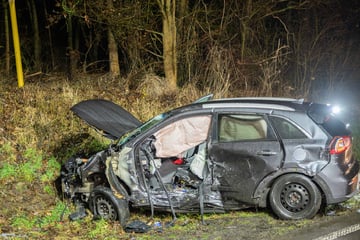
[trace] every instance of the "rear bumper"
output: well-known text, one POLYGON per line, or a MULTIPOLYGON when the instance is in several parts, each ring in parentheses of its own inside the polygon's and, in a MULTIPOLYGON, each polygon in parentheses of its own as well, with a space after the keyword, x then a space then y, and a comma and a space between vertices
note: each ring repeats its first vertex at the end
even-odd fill
POLYGON ((314 177, 314 180, 322 190, 325 196, 326 200, 326 204, 334 204, 338 203, 343 202, 351 198, 358 193, 360 189, 359 180, 359 162, 354 160, 350 166, 344 170, 344 168, 335 163, 330 163, 319 173, 314 177))

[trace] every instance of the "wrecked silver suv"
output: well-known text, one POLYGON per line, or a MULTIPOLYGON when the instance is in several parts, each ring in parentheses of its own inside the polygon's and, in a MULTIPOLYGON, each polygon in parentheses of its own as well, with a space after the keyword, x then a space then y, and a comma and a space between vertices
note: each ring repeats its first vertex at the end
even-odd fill
POLYGON ((359 184, 358 178, 359 164, 352 156, 352 137, 346 126, 331 113, 331 106, 306 102, 302 100, 279 98, 244 98, 211 100, 207 97, 193 103, 159 115, 146 122, 142 123, 121 107, 107 100, 88 100, 73 106, 71 110, 78 116, 110 138, 116 140, 109 148, 88 158, 72 158, 64 165, 61 175, 63 193, 77 203, 89 208, 94 214, 106 219, 119 220, 123 226, 129 217, 129 207, 166 211, 171 211, 175 219, 177 212, 222 212, 250 207, 269 207, 280 219, 298 219, 315 217, 321 206, 339 203, 350 198, 358 192, 359 184))

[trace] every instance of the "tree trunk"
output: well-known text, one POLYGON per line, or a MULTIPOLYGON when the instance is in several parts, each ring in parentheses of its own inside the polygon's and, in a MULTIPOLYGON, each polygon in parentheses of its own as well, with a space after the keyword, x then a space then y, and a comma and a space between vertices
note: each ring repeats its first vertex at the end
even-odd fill
MULTIPOLYGON (((51 27, 50 25, 47 29, 48 33, 49 43, 49 48, 51 60, 51 69, 54 69, 55 67, 55 60, 53 47, 52 38, 52 32, 51 27)), ((47 8, 46 1, 47 0, 43 0, 44 9, 44 13, 47 18, 48 16, 47 8)))
POLYGON ((41 44, 39 30, 39 25, 38 20, 36 7, 35 2, 34 0, 30 0, 32 1, 28 2, 28 6, 31 14, 30 14, 32 19, 33 33, 34 43, 33 41, 34 51, 34 70, 39 71, 41 71, 41 44))
POLYGON ((68 15, 66 19, 67 23, 68 39, 67 55, 68 63, 68 79, 71 80, 72 80, 76 72, 78 64, 80 58, 78 50, 74 48, 73 31, 73 23, 72 16, 70 15, 68 15))
POLYGON ((159 7, 162 13, 163 27, 163 56, 165 77, 166 77, 168 87, 170 92, 174 92, 177 88, 177 62, 176 39, 176 22, 175 18, 176 0, 158 0, 159 7))
MULTIPOLYGON (((109 72, 112 77, 116 77, 120 76, 120 68, 118 52, 118 48, 113 34, 110 26, 108 26, 108 31, 107 29, 108 35, 108 41, 109 61, 109 72)), ((108 3, 108 7, 110 10, 113 9, 113 4, 112 0, 108 0, 107 3, 108 3)))
POLYGON ((245 50, 247 46, 248 35, 249 29, 249 22, 251 17, 252 11, 252 0, 247 0, 243 8, 243 19, 241 22, 241 30, 240 28, 241 36, 241 62, 244 62, 245 54, 245 50))
POLYGON ((189 54, 191 50, 191 44, 193 44, 190 37, 189 32, 192 32, 192 28, 187 18, 189 10, 189 0, 180 0, 177 11, 177 30, 178 34, 177 37, 177 46, 179 46, 177 56, 178 65, 177 76, 177 83, 180 87, 187 81, 189 81, 191 73, 191 65, 188 60, 189 54))
POLYGON ((8 77, 10 74, 10 38, 9 21, 8 2, 5 0, 3 0, 4 16, 4 20, 5 38, 5 73, 8 77))

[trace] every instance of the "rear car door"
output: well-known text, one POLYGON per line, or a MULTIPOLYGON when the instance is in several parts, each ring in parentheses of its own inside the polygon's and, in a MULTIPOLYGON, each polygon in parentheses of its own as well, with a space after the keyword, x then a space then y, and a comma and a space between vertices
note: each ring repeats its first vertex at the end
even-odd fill
POLYGON ((276 138, 274 132, 267 119, 266 115, 249 114, 239 113, 219 113, 213 127, 214 131, 211 143, 209 146, 209 155, 214 182, 215 187, 220 191, 225 204, 227 200, 235 201, 239 203, 252 204, 253 200, 252 196, 256 187, 264 177, 280 168, 284 154, 279 141, 276 138))

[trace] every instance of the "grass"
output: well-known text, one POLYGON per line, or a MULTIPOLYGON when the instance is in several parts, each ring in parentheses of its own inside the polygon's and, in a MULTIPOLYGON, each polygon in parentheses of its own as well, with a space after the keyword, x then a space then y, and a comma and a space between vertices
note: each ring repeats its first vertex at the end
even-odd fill
MULTIPOLYGON (((191 102, 208 93, 200 91, 190 85, 186 86, 174 96, 153 96, 140 90, 125 91, 124 86, 120 81, 109 80, 101 76, 81 76, 77 82, 68 82, 61 76, 50 76, 46 81, 27 83, 23 89, 17 89, 15 82, 0 81, 0 112, 0 183, 2 187, 0 191, 0 204, 5 207, 0 208, 0 234, 13 234, 13 239, 26 237, 31 239, 40 238, 67 239, 76 236, 87 239, 103 238, 110 239, 177 239, 183 235, 206 239, 221 239, 224 228, 230 234, 235 231, 232 227, 238 227, 255 234, 261 230, 262 237, 272 239, 289 231, 311 223, 311 221, 299 221, 293 222, 277 220, 267 212, 247 211, 231 212, 227 214, 215 214, 205 215, 205 221, 208 225, 201 225, 199 214, 179 214, 175 227, 164 229, 164 232, 151 232, 147 234, 136 235, 129 233, 125 233, 118 223, 110 223, 102 220, 93 222, 90 212, 85 219, 74 222, 68 221, 68 215, 74 210, 72 204, 62 201, 57 194, 54 184, 55 179, 59 176, 60 166, 68 157, 81 151, 85 154, 102 149, 110 143, 76 117, 69 110, 71 106, 82 100, 94 98, 102 98, 110 100, 122 106, 143 121, 169 109, 191 102), (263 226, 264 229, 249 229, 249 225, 254 226, 263 226)), ((356 126, 354 133, 354 152, 360 160, 360 125, 356 126)), ((140 211, 132 214, 132 219, 149 220, 149 213, 140 211)), ((154 221, 159 221, 163 224, 172 220, 170 214, 155 215, 154 221)))
MULTIPOLYGON (((30 148, 25 150, 21 156, 22 159, 20 161, 10 162, 5 162, 0 170, 0 181, 9 182, 15 181, 18 182, 29 182, 36 181, 40 180, 41 182, 48 183, 54 180, 57 176, 59 172, 60 168, 60 163, 53 157, 46 159, 35 149, 30 148)), ((12 155, 12 153, 9 154, 12 155)))
POLYGON ((15 173, 17 172, 16 170, 16 166, 10 164, 5 162, 0 170, 0 180, 2 180, 12 178, 18 175, 15 173))
MULTIPOLYGON (((354 137, 353 146, 353 153, 355 157, 359 162, 360 160, 360 122, 356 122, 352 127, 352 133, 354 137)), ((356 118, 359 120, 360 118, 356 118)))

